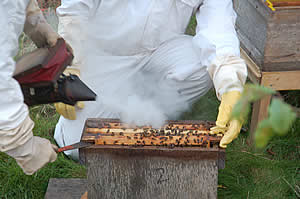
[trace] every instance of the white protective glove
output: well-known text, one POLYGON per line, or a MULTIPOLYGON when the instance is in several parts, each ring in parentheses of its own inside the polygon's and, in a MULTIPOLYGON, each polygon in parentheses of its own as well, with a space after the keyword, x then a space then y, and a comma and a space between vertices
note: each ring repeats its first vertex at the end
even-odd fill
POLYGON ((22 169, 25 174, 29 175, 33 174, 48 163, 56 160, 57 156, 56 152, 57 148, 56 146, 51 144, 49 140, 39 137, 33 136, 32 130, 34 126, 34 124, 31 119, 27 116, 23 123, 21 123, 19 127, 11 130, 0 130, 0 146, 1 152, 4 152, 15 159, 17 163, 22 169))
POLYGON ((26 35, 28 35, 38 48, 45 47, 54 47, 57 41, 59 37, 60 38, 59 34, 55 32, 49 24, 48 24, 41 11, 36 0, 30 0, 27 7, 26 12, 26 19, 24 27, 24 31, 26 35))

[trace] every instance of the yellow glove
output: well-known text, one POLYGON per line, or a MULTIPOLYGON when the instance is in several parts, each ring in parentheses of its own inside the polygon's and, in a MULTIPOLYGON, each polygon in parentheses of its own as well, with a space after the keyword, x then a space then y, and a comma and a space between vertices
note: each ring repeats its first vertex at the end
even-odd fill
POLYGON ((84 103, 82 102, 77 102, 75 106, 67 105, 69 104, 59 103, 55 103, 54 105, 56 109, 57 112, 61 115, 67 119, 72 120, 76 120, 76 109, 83 109, 84 107, 84 103))
MULTIPOLYGON (((84 107, 84 103, 82 102, 77 102, 75 106, 67 105, 69 104, 59 103, 55 103, 54 105, 56 109, 57 112, 61 115, 67 119, 72 120, 76 120, 76 110, 79 109, 83 109, 84 107)), ((78 76, 80 75, 80 71, 76 68, 67 68, 64 72, 65 75, 68 75, 73 74, 78 76)))
POLYGON ((219 111, 215 127, 211 128, 211 132, 216 134, 221 133, 225 134, 224 135, 220 143, 220 147, 225 148, 226 148, 228 144, 232 142, 235 138, 237 138, 239 134, 242 127, 242 123, 237 120, 230 120, 232 110, 234 106, 240 98, 242 94, 238 91, 231 91, 223 94, 221 99, 221 103, 219 107, 219 111))

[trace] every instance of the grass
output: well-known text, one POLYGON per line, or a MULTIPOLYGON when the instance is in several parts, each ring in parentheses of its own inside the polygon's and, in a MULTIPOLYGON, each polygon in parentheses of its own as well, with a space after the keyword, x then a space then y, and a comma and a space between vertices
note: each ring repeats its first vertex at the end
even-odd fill
MULTIPOLYGON (((293 199, 300 198, 300 119, 298 119, 287 136, 273 138, 265 149, 259 151, 252 148, 247 145, 247 141, 248 133, 243 133, 226 149, 226 168, 219 171, 219 179, 218 198, 238 199, 242 198, 273 199, 293 199)), ((50 178, 86 178, 86 168, 71 160, 62 154, 59 154, 56 162, 49 164, 32 176, 25 176, 21 170, 13 159, 0 152, 0 199, 39 199, 44 198, 48 183, 50 178)), ((49 139, 54 143, 53 136, 54 128, 59 116, 51 105, 32 107, 30 113, 32 118, 35 122, 34 134, 49 139)), ((180 119, 207 120, 215 120, 218 112, 218 107, 219 103, 215 96, 214 91, 211 91, 203 97, 187 112, 182 115, 180 119)), ((286 92, 282 95, 292 104, 300 108, 300 92, 286 92)), ((191 23, 187 30, 187 34, 194 34, 195 21, 194 17, 191 23)))
MULTIPOLYGON (((51 178, 86 178, 86 172, 84 167, 67 158, 63 154, 59 154, 56 162, 49 164, 45 167, 32 176, 26 176, 18 166, 14 160, 1 152, 0 157, 0 198, 7 199, 29 199, 34 198, 39 199, 44 198, 45 193, 48 185, 48 180, 51 178)), ((55 109, 49 105, 43 106, 35 107, 31 109, 31 118, 35 121, 34 135, 39 136, 46 138, 50 140, 54 143, 53 135, 53 131, 56 123, 58 119, 58 114, 55 113, 55 109)))
MULTIPOLYGON (((299 134, 300 128, 300 121, 299 118, 287 136, 272 139, 266 149, 258 151, 248 146, 246 141, 249 133, 242 133, 228 148, 226 152, 226 168, 219 171, 219 181, 218 198, 272 198, 287 198, 287 199, 300 197, 300 138, 299 134)), ((38 199, 43 198, 50 178, 86 178, 86 168, 69 159, 62 154, 59 154, 57 161, 48 165, 32 176, 28 176, 24 175, 13 159, 1 153, 0 156, 0 199, 19 199, 30 198, 38 199)), ((31 109, 31 117, 35 122, 34 134, 49 139, 54 143, 53 137, 53 133, 58 117, 54 109, 50 104, 45 106, 38 106, 31 109)), ((183 114, 181 119, 187 119, 214 120, 217 114, 217 108, 219 103, 216 99, 213 91, 211 91, 197 102, 190 111, 183 114)))
MULTIPOLYGON (((248 133, 241 133, 239 137, 230 145, 228 147, 226 151, 226 168, 219 171, 219 181, 218 198, 250 198, 267 199, 300 198, 300 119, 298 119, 293 126, 287 136, 281 137, 276 137, 272 139, 264 150, 257 150, 251 147, 247 143, 248 133)), ((214 118, 217 114, 217 108, 218 103, 214 96, 214 92, 210 92, 196 103, 189 112, 183 114, 183 119, 197 119, 214 118)), ((291 101, 295 101, 295 97, 300 103, 300 93, 291 92, 294 97, 291 101)))

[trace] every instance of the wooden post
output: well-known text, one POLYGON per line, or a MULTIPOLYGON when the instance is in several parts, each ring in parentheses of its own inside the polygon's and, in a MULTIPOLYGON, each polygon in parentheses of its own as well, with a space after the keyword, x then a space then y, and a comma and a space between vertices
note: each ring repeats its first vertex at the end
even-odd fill
POLYGON ((266 118, 267 118, 268 114, 268 107, 270 103, 271 99, 271 95, 266 97, 261 100, 258 101, 253 104, 253 108, 251 121, 250 132, 250 142, 252 145, 254 138, 254 134, 256 129, 259 122, 266 118))

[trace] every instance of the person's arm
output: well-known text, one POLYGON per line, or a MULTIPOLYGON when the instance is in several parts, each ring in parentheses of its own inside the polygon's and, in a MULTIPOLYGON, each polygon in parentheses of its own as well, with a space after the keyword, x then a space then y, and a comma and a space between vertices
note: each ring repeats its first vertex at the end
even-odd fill
POLYGON ((40 9, 36 0, 30 0, 27 7, 26 12, 26 19, 24 27, 24 31, 26 35, 30 37, 37 47, 44 47, 48 46, 51 47, 55 46, 56 43, 58 38, 60 37, 58 33, 55 32, 52 28, 47 22, 43 15, 42 11, 40 9))
POLYGON ((213 81, 217 96, 221 103, 218 116, 215 127, 211 130, 216 133, 221 132, 225 134, 220 144, 220 146, 225 148, 232 140, 236 138, 240 131, 242 125, 237 121, 230 121, 230 117, 233 107, 239 98, 246 80, 247 74, 247 68, 245 62, 240 57, 240 50, 239 41, 235 29, 236 14, 233 8, 232 0, 204 0, 203 4, 197 12, 196 14, 197 22, 197 27, 196 34, 194 38, 194 42, 197 47, 202 50, 208 49, 206 55, 207 58, 203 60, 203 64, 207 65, 209 73, 213 81))
POLYGON ((26 5, 25 1, 20 0, 19 2, 20 9, 24 6, 24 9, 14 13, 7 11, 16 9, 8 7, 16 4, 7 2, 6 2, 5 6, 1 1, 0 6, 0 56, 0 151, 5 153, 14 158, 18 164, 26 174, 31 175, 46 164, 46 163, 55 161, 56 157, 55 147, 51 145, 50 141, 45 139, 33 136, 32 129, 34 125, 29 116, 27 107, 24 103, 23 96, 20 87, 17 82, 12 76, 15 68, 15 63, 13 59, 18 49, 18 37, 21 32, 25 18, 25 11, 26 5), (18 19, 21 21, 9 21, 9 19, 18 19))

